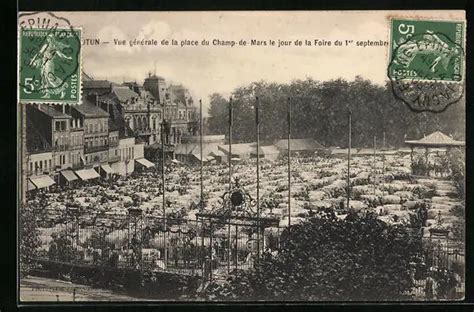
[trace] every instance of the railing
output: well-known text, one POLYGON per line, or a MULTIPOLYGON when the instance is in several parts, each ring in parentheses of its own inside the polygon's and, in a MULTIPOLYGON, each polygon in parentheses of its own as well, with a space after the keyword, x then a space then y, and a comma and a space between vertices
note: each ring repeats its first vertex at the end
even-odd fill
MULTIPOLYGON (((153 268, 188 275, 200 275, 210 279, 218 279, 235 270, 245 270, 253 267, 257 256, 255 250, 258 226, 254 224, 226 223, 216 223, 198 220, 164 219, 160 217, 144 216, 136 219, 127 215, 107 216, 89 220, 69 215, 54 219, 46 219, 37 223, 42 234, 40 253, 49 260, 96 265, 131 268, 153 268), (65 234, 69 242, 59 249, 50 247, 59 243, 65 243, 55 239, 59 233, 65 234)), ((266 233, 265 243, 267 250, 276 250, 280 247, 273 238, 279 238, 279 233, 266 233)), ((262 251, 264 244, 263 235, 260 240, 262 251)))
POLYGON ((152 130, 150 129, 135 129, 134 132, 139 135, 150 135, 152 132, 152 130))
POLYGON ((109 147, 118 147, 119 143, 118 141, 110 141, 109 139, 109 147))
POLYGON ((84 147, 84 151, 85 153, 89 153, 103 151, 108 150, 109 146, 108 143, 107 145, 97 146, 88 147, 84 147))

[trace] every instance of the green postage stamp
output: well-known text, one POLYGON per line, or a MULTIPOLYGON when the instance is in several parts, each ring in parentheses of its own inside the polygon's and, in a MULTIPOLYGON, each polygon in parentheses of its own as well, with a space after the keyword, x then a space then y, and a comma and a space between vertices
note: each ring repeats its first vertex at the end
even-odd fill
POLYGON ((431 21, 419 20, 410 21, 393 19, 391 26, 391 53, 392 59, 390 71, 390 77, 397 79, 407 78, 409 79, 414 78, 430 80, 457 81, 462 80, 463 64, 464 22, 458 22, 431 21))
POLYGON ((80 104, 81 96, 81 30, 73 28, 28 29, 24 28, 20 30, 19 65, 19 98, 21 103, 43 103, 66 104, 80 104))
POLYGON ((426 111, 442 113, 449 105, 458 101, 464 95, 464 68, 465 56, 464 52, 465 36, 465 24, 461 21, 408 20, 393 18, 391 22, 390 59, 388 67, 388 75, 390 79, 394 95, 408 105, 411 110, 418 112, 426 111))

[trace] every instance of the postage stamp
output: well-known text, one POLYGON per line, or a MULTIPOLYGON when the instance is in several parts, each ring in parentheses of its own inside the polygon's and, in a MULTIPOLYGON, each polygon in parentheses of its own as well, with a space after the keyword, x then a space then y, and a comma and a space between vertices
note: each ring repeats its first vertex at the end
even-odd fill
POLYGON ((78 28, 55 27, 51 28, 20 28, 19 72, 19 98, 21 103, 43 103, 66 104, 80 104, 81 94, 81 84, 80 80, 81 74, 81 30, 78 28))
POLYGON ((408 105, 413 111, 423 111, 440 112, 445 110, 449 105, 458 101, 464 93, 464 22, 459 22, 391 19, 390 62, 388 68, 388 75, 391 81, 394 94, 408 105))

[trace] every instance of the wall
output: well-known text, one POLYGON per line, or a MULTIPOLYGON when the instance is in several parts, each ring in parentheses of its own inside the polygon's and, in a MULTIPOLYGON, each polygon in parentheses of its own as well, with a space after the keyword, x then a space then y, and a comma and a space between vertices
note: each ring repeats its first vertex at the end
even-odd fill
POLYGON ((53 160, 53 157, 52 152, 44 152, 46 153, 29 154, 27 157, 28 164, 27 165, 27 174, 28 176, 33 175, 39 175, 43 174, 44 171, 53 171, 54 169, 55 164, 53 160), (38 170, 35 170, 35 166, 36 168, 38 170), (40 167, 40 163, 41 161, 41 165, 40 167))
POLYGON ((144 144, 135 144, 134 147, 134 159, 137 159, 144 158, 144 144))

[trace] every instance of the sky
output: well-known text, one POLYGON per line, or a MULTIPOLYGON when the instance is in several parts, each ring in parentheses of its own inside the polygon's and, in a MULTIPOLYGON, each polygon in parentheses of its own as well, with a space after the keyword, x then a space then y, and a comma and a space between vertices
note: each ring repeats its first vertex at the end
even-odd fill
POLYGON ((228 97, 234 88, 261 80, 284 83, 297 79, 312 78, 319 81, 341 78, 352 80, 357 74, 378 84, 385 84, 389 53, 389 47, 323 46, 282 47, 262 46, 212 46, 212 40, 271 40, 333 40, 360 40, 389 41, 389 21, 391 16, 410 18, 428 17, 432 19, 456 20, 464 19, 464 11, 374 11, 370 12, 354 11, 339 12, 335 11, 241 12, 56 12, 58 16, 66 17, 72 25, 83 29, 83 38, 92 39, 98 38, 110 44, 84 45, 82 50, 83 70, 96 79, 106 79, 117 82, 134 81, 141 83, 150 71, 162 76, 169 82, 184 84, 196 100, 202 99, 203 105, 207 108, 209 95, 216 92, 228 97), (211 42, 210 46, 187 47, 173 46, 129 47, 128 40, 139 39, 176 39, 179 43, 185 39, 201 41, 205 38, 211 42), (116 46, 113 39, 126 39, 127 46, 116 46))

